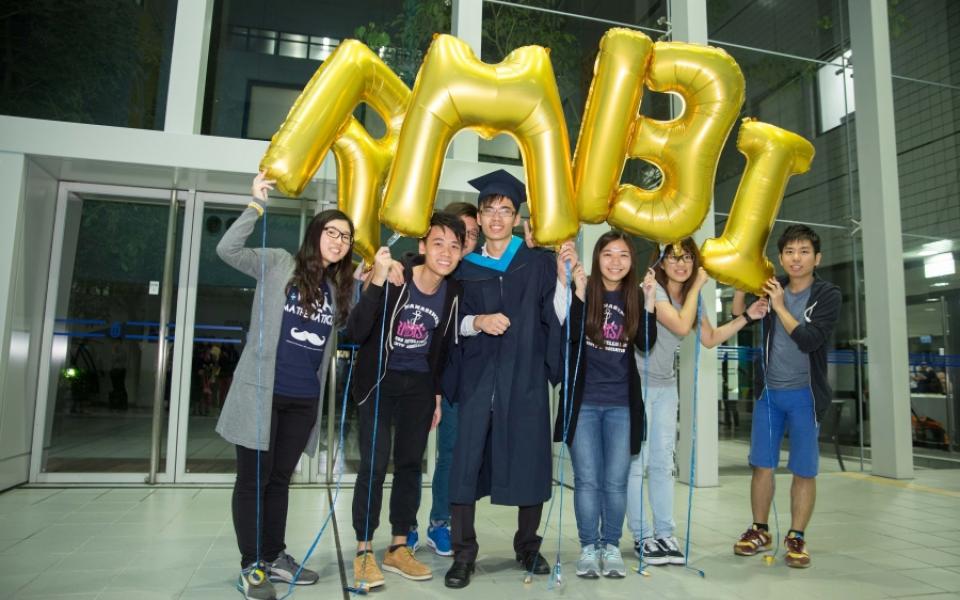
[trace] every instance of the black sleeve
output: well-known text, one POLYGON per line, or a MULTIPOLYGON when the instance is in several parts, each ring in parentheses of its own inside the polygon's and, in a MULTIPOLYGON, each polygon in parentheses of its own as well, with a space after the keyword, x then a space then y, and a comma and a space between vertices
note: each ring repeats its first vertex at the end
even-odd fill
POLYGON ((798 325, 789 336, 803 353, 811 353, 822 347, 830 338, 839 318, 842 301, 842 296, 838 287, 831 287, 824 292, 815 305, 809 317, 809 321, 805 318, 801 319, 798 325))
POLYGON ((362 344, 368 339, 371 332, 381 316, 384 291, 389 284, 385 282, 383 286, 378 286, 372 283, 363 291, 358 302, 351 310, 348 317, 344 336, 349 343, 362 344))
POLYGON ((636 333, 634 337, 634 344, 636 348, 645 353, 649 351, 656 343, 658 332, 658 328, 656 325, 656 309, 652 312, 646 312, 641 303, 641 312, 636 333))

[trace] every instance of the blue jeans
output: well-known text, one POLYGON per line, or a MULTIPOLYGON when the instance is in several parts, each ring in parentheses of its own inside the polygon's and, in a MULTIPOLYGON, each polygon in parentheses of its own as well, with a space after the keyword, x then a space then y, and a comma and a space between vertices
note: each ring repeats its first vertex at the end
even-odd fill
POLYGON ((628 406, 607 406, 584 404, 580 408, 572 445, 570 449, 575 481, 574 506, 581 546, 601 544, 619 545, 626 507, 627 480, 630 462, 630 416, 628 406))
POLYGON ((636 541, 649 537, 664 538, 674 536, 675 524, 673 517, 674 485, 673 470, 677 431, 678 393, 675 384, 667 387, 648 387, 645 408, 647 441, 643 443, 640 454, 634 456, 631 462, 628 489, 628 525, 636 541), (648 480, 646 486, 647 502, 640 496, 644 486, 644 471, 646 467, 648 480), (647 515, 647 505, 653 515, 654 527, 652 532, 647 515))
POLYGON ((449 522, 451 513, 449 499, 449 480, 453 452, 457 436, 458 413, 456 405, 443 398, 442 403, 442 418, 438 426, 437 443, 437 458, 432 483, 432 506, 430 514, 431 521, 444 521, 449 522))

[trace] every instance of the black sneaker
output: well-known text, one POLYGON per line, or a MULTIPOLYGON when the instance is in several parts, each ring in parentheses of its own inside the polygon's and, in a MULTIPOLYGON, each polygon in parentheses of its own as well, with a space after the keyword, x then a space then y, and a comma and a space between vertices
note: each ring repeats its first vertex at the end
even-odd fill
POLYGON ((683 554, 680 550, 678 542, 676 538, 672 536, 666 538, 658 539, 656 541, 663 551, 669 564, 678 565, 686 565, 686 560, 683 554))
POLYGON ((648 565, 657 566, 665 565, 669 563, 666 551, 652 538, 647 538, 641 541, 639 540, 635 541, 634 550, 636 556, 648 565))

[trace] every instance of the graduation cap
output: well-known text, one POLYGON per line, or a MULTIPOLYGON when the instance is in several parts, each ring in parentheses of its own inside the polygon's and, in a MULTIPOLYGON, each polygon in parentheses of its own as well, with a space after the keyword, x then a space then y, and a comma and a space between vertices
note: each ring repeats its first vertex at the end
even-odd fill
POLYGON ((522 203, 526 202, 526 191, 525 184, 504 169, 499 169, 467 182, 479 191, 478 201, 493 195, 501 195, 510 199, 518 212, 522 203))

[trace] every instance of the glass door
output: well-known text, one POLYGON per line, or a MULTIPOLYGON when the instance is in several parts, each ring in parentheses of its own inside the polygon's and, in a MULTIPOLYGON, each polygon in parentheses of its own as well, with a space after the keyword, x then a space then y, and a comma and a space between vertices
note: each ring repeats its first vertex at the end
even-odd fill
MULTIPOLYGON (((179 371, 180 401, 178 422, 183 447, 178 457, 177 480, 193 482, 223 482, 232 480, 235 472, 235 448, 216 433, 215 428, 220 411, 232 383, 234 370, 249 338, 256 344, 256 332, 250 332, 250 314, 256 302, 255 280, 224 263, 216 253, 216 246, 249 202, 249 197, 200 193, 193 208, 191 252, 187 307, 194 306, 192 313, 188 310, 184 314, 182 335, 177 338, 180 360, 179 371)), ((306 221, 314 215, 315 203, 311 201, 271 199, 267 219, 265 244, 270 248, 281 248, 294 255, 299 247, 306 221)), ((303 460, 294 481, 315 481, 316 466, 303 460)), ((248 247, 259 247, 264 243, 262 218, 246 242, 248 247)), ((325 430, 320 435, 322 445, 326 444, 325 430)))
MULTIPOLYGON (((159 383, 160 322, 163 276, 175 283, 184 219, 184 199, 172 199, 170 190, 148 190, 63 183, 60 192, 52 266, 47 299, 45 348, 38 397, 32 469, 33 481, 142 481, 150 470, 153 440, 158 440, 159 454, 154 455, 157 471, 164 477, 167 448, 165 443, 170 395, 170 371, 159 383), (160 383, 166 383, 159 410, 155 410, 160 383), (168 237, 172 217, 175 231, 168 237), (165 274, 165 265, 175 272, 165 274)), ((168 309, 172 322, 178 299, 176 286, 171 286, 168 309)))

